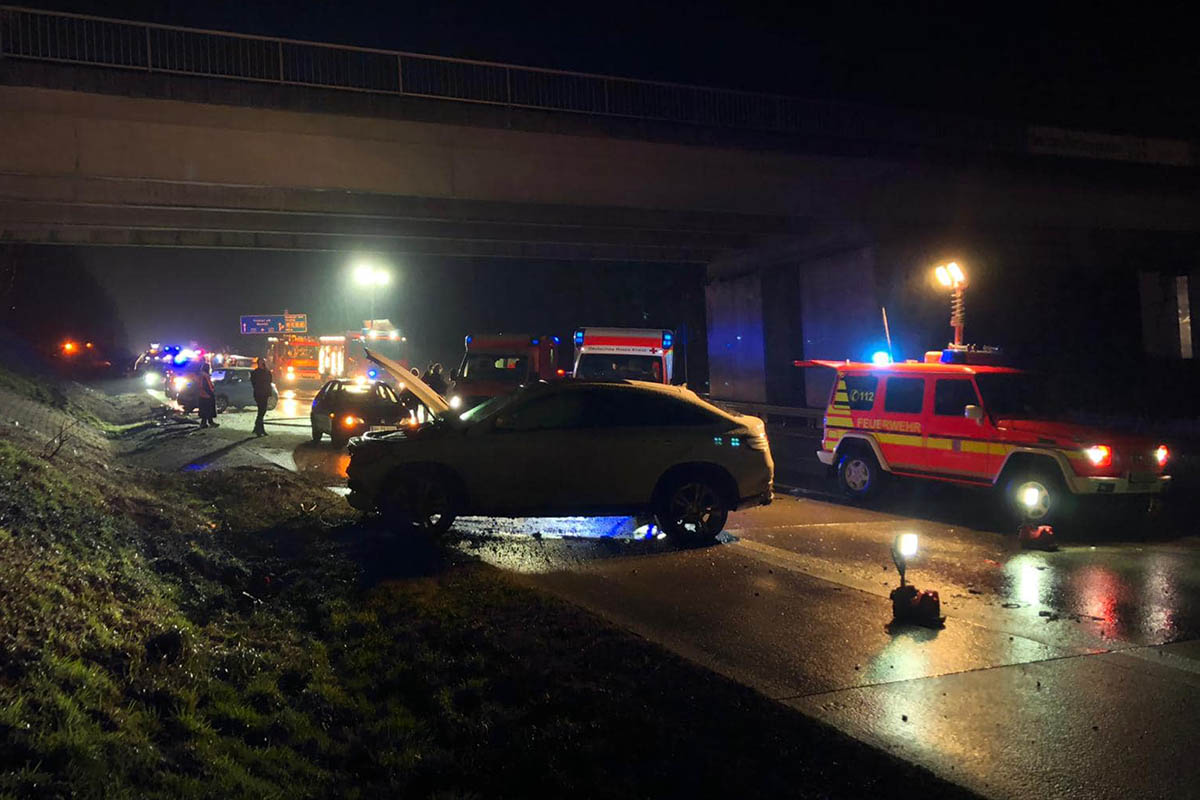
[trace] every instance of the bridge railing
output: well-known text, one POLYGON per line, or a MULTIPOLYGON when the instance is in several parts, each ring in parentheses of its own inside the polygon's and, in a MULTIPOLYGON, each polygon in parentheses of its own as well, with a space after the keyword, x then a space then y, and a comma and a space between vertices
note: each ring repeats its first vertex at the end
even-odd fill
POLYGON ((956 142, 978 148, 981 142, 997 138, 995 130, 971 121, 930 114, 897 115, 864 108, 812 102, 784 96, 709 88, 410 53, 205 30, 0 5, 0 57, 389 94, 567 112, 848 139, 881 139, 926 143, 956 142))

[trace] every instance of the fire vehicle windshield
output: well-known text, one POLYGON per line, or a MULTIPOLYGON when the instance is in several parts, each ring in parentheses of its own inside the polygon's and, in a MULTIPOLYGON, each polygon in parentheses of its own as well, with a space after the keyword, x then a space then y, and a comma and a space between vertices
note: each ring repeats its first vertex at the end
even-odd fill
POLYGON ((592 353, 585 353, 579 360, 575 374, 577 378, 590 379, 618 379, 639 380, 662 383, 662 357, 645 355, 619 355, 592 353))
POLYGON ((460 372, 460 379, 468 381, 511 383, 515 385, 525 381, 527 374, 527 357, 520 355, 501 355, 486 353, 468 353, 464 359, 460 372))
POLYGON ((311 360, 316 360, 318 357, 318 347, 311 345, 293 345, 290 349, 292 357, 296 359, 311 360))
POLYGON ((1011 373, 984 373, 976 375, 976 381, 985 407, 994 419, 1050 419, 1060 415, 1055 410, 1057 405, 1053 400, 1052 388, 1046 376, 1036 373, 1015 372, 1011 373))

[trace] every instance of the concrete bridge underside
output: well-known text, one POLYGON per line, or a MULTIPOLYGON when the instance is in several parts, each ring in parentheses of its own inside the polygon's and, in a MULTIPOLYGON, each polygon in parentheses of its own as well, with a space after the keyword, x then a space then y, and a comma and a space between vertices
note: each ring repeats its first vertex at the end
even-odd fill
POLYGON ((1187 186, 1164 190, 1137 180, 1101 181, 1087 174, 897 159, 850 157, 693 145, 373 117, 291 111, 4 84, 0 89, 0 238, 60 243, 327 250, 359 249, 469 256, 707 263, 741 251, 803 240, 851 225, 877 230, 955 224, 1054 227, 1105 227, 1176 230, 1196 227, 1195 205, 1187 186))

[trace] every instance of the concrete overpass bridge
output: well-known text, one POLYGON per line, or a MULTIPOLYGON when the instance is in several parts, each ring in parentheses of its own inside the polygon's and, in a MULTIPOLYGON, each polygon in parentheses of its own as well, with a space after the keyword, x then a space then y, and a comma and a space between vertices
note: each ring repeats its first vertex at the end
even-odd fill
POLYGON ((805 102, 790 98, 42 12, 0 6, 0 240, 58 244, 390 252, 503 259, 704 264, 709 270, 709 346, 713 393, 748 400, 796 401, 797 389, 783 366, 796 356, 858 356, 864 327, 877 328, 878 305, 895 295, 893 276, 947 252, 969 258, 1126 270, 1152 250, 1165 273, 1194 268, 1200 215, 1194 142, 1069 131, 1035 126, 805 102))

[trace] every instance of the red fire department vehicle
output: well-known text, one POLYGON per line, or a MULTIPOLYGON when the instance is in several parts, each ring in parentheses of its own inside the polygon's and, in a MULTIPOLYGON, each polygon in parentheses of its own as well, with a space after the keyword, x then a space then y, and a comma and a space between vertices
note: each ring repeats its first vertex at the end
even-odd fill
POLYGON ((561 345, 559 336, 518 334, 496 334, 492 335, 469 335, 465 337, 465 353, 459 367, 450 375, 455 384, 448 401, 453 409, 465 411, 493 397, 509 393, 521 385, 540 380, 551 380, 565 376, 565 370, 559 369, 558 362, 561 345))
POLYGON ((573 337, 576 353, 573 376, 577 378, 592 379, 628 379, 670 384, 673 376, 674 335, 672 331, 659 329, 607 328, 589 327, 576 330, 573 337))
POLYGON ((840 488, 853 499, 864 499, 873 493, 888 474, 990 488, 1002 492, 1008 506, 1020 520, 1048 520, 1058 515, 1074 495, 1157 495, 1169 484, 1167 446, 1157 440, 1060 421, 1042 405, 1047 395, 1036 375, 996 364, 996 353, 954 348, 926 353, 925 361, 883 364, 824 361, 796 361, 797 366, 827 368, 836 371, 826 411, 819 460, 835 469, 840 488))

